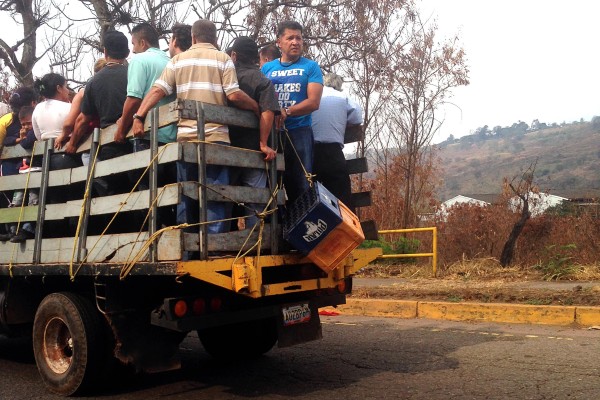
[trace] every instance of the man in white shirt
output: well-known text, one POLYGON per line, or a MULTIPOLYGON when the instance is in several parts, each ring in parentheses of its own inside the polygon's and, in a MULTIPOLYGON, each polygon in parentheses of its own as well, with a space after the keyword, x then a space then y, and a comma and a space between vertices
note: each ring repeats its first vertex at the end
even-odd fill
POLYGON ((351 197, 351 185, 345 158, 343 152, 344 136, 347 126, 362 124, 362 107, 342 92, 343 78, 337 74, 332 73, 324 75, 324 86, 319 109, 312 113, 312 126, 314 137, 314 151, 313 172, 317 179, 341 201, 352 210, 351 197))

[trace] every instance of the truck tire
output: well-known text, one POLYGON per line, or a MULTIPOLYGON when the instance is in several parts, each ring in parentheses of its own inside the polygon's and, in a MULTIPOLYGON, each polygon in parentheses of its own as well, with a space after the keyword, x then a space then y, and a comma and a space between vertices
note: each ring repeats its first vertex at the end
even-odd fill
POLYGON ((95 377, 100 376, 106 355, 106 344, 105 325, 99 312, 91 301, 74 293, 63 292, 50 294, 43 299, 38 308, 35 316, 33 328, 33 346, 36 363, 42 379, 49 390, 60 395, 69 396, 83 391, 91 387, 95 377))
POLYGON ((277 341, 277 328, 275 319, 265 319, 263 320, 250 321, 203 330, 198 330, 198 335, 205 350, 213 357, 219 359, 243 359, 254 358, 266 353, 271 350, 277 341))

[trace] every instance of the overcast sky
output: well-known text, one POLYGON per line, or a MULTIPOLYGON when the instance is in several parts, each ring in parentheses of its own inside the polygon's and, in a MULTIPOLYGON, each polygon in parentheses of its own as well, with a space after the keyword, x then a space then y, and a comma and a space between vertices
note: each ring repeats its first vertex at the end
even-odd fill
POLYGON ((445 123, 433 142, 443 141, 450 134, 459 137, 470 133, 480 126, 508 126, 520 119, 530 125, 534 118, 547 123, 579 120, 583 118, 588 121, 595 115, 600 115, 600 25, 598 21, 600 14, 600 0, 506 0, 500 1, 454 0, 421 0, 422 16, 437 19, 440 34, 446 36, 458 33, 466 52, 470 73, 470 85, 457 89, 451 101, 459 107, 447 106, 445 112, 445 123))

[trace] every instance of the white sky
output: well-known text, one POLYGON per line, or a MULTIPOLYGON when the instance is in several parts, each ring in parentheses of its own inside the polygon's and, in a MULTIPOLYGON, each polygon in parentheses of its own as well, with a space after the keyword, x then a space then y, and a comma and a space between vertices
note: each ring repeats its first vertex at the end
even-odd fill
POLYGON ((530 125, 534 118, 547 123, 571 122, 583 118, 588 121, 595 115, 600 115, 598 96, 600 92, 600 0, 505 0, 501 1, 463 0, 421 0, 422 16, 436 18, 440 33, 444 38, 458 33, 466 53, 470 72, 470 85, 456 89, 451 101, 461 109, 451 106, 445 108, 445 122, 433 142, 445 140, 449 134, 459 137, 470 133, 480 126, 508 126, 520 119, 530 125))

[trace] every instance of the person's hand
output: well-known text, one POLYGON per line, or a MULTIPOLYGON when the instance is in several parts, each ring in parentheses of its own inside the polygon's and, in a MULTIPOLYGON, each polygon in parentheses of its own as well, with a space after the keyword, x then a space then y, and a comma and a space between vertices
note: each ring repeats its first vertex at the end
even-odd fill
POLYGON ((23 127, 20 130, 19 134, 20 138, 20 139, 24 139, 26 137, 27 133, 27 129, 23 127))
POLYGON ((132 130, 134 137, 136 137, 140 138, 144 137, 144 127, 143 122, 138 119, 134 119, 133 125, 132 126, 132 130))
POLYGON ((122 134, 117 130, 114 135, 113 140, 114 138, 114 142, 119 143, 125 143, 125 137, 127 137, 123 134, 122 134))
POLYGON ((54 139, 54 149, 56 150, 60 150, 63 146, 66 139, 66 136, 63 134, 54 139))
POLYGON ((77 148, 74 144, 69 141, 66 145, 65 149, 65 153, 74 154, 76 153, 77 148))
POLYGON ((265 144, 261 143, 260 145, 260 149, 265 155, 264 161, 269 161, 275 159, 276 157, 276 151, 271 148, 265 144))

